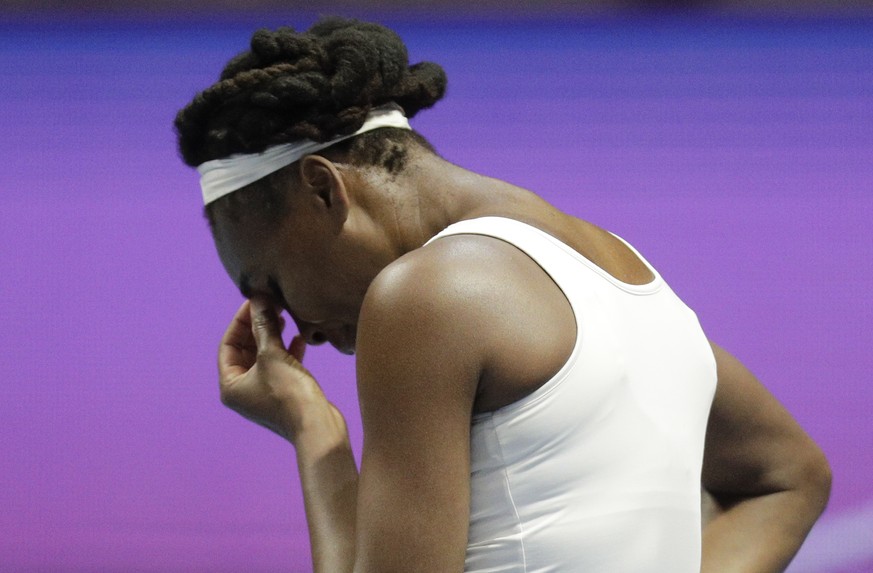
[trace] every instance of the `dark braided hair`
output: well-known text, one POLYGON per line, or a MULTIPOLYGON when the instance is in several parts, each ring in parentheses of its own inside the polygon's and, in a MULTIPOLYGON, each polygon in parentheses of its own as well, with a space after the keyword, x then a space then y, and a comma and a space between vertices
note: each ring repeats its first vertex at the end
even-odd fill
MULTIPOLYGON (((180 153, 185 163, 191 166, 237 153, 258 153, 271 146, 305 138, 323 142, 338 136, 353 133, 361 127, 371 109, 393 102, 400 105, 408 118, 435 104, 445 93, 446 77, 440 65, 424 62, 409 66, 407 49, 396 33, 380 25, 336 17, 323 18, 305 32, 299 33, 289 27, 255 32, 251 40, 251 49, 232 58, 222 72, 218 82, 200 93, 176 116, 175 125, 180 153)), ((350 163, 364 165, 379 165, 394 173, 402 169, 409 144, 416 143, 433 152, 432 147, 419 135, 409 130, 382 128, 342 142, 330 148, 345 154, 350 163)), ((276 185, 267 177, 265 194, 272 195, 276 185)), ((211 209, 206 210, 211 223, 211 209)))

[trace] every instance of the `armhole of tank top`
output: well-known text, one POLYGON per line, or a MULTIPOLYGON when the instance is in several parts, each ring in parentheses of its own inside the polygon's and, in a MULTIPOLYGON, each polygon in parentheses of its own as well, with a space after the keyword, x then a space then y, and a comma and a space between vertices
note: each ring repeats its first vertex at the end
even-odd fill
MULTIPOLYGON (((474 225, 464 221, 443 231, 432 239, 460 235, 476 235, 488 237, 504 242, 516 249, 541 269, 558 289, 570 307, 575 325, 575 334, 571 353, 557 371, 540 386, 529 394, 516 401, 493 411, 474 415, 471 420, 474 424, 489 419, 496 423, 505 415, 513 413, 531 406, 548 395, 559 386, 572 370, 577 361, 581 349, 582 331, 580 327, 577 305, 562 284, 560 279, 552 274, 528 249, 524 244, 520 245, 503 236, 500 230, 493 229, 493 222, 475 219, 468 222, 486 223, 474 225)), ((482 219, 496 219, 518 223, 524 226, 524 231, 528 233, 536 232, 534 240, 550 239, 560 245, 564 244, 544 232, 530 225, 506 218, 490 217, 482 219)), ((562 255, 577 253, 565 245, 560 251, 562 255)))
POLYGON ((564 287, 561 280, 546 269, 529 251, 527 245, 517 243, 505 236, 507 226, 513 226, 533 235, 535 239, 545 240, 562 252, 617 288, 633 295, 649 295, 660 291, 663 282, 658 272, 633 247, 620 237, 613 235, 629 248, 650 270, 656 278, 643 285, 634 285, 620 281, 573 248, 546 232, 532 225, 513 219, 502 217, 484 217, 462 221, 451 225, 429 240, 427 244, 439 238, 458 235, 473 235, 486 236, 507 243, 520 251, 542 270, 559 289, 570 306, 576 327, 576 333, 572 351, 568 358, 555 374, 534 391, 520 399, 497 410, 474 415, 472 420, 474 424, 482 420, 492 418, 496 424, 506 415, 510 415, 533 406, 559 387, 576 365, 583 340, 583 330, 579 325, 580 318, 577 303, 564 287))

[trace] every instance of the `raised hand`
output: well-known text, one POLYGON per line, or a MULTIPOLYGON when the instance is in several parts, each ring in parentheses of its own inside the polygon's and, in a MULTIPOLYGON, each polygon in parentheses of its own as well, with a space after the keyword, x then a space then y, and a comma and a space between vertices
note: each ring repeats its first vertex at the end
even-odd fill
POLYGON ((281 336, 282 326, 281 319, 266 299, 254 298, 243 303, 234 316, 220 343, 218 356, 220 391, 221 399, 224 404, 248 419, 271 430, 296 445, 303 435, 326 438, 346 434, 345 422, 337 409, 328 402, 314 378, 302 365, 306 344, 301 336, 295 336, 286 350, 281 336))

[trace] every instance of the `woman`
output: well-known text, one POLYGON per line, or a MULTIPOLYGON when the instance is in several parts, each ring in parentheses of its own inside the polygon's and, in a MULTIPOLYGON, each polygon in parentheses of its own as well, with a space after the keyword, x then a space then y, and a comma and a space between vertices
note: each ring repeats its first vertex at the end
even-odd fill
POLYGON ((409 66, 404 45, 394 33, 378 25, 327 18, 300 35, 289 28, 255 33, 249 50, 229 62, 219 82, 198 95, 175 119, 183 160, 199 169, 207 215, 223 266, 246 298, 224 335, 218 354, 223 403, 289 440, 296 448, 316 571, 621 572, 782 571, 827 503, 830 475, 821 451, 737 359, 707 340, 694 316, 634 248, 602 229, 560 212, 528 191, 465 170, 443 160, 405 120, 440 100, 447 83, 442 69, 431 62, 409 66), (345 423, 302 365, 305 345, 325 342, 357 357, 364 444, 360 474, 352 458, 345 423), (285 349, 278 313, 285 309, 300 332, 285 349), (714 509, 701 533, 701 482, 714 509))

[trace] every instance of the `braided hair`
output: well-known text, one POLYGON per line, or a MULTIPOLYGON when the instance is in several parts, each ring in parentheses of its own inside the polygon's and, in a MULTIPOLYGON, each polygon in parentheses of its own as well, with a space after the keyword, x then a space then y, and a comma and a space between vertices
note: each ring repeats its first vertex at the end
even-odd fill
MULTIPOLYGON (((397 34, 381 25, 330 16, 320 20, 305 32, 299 33, 289 27, 257 30, 251 38, 251 49, 232 58, 222 71, 219 81, 199 94, 177 114, 175 125, 180 153, 184 162, 190 166, 238 153, 257 153, 275 145, 304 138, 321 142, 358 131, 371 109, 393 102, 401 106, 408 118, 435 104, 445 93, 446 77, 442 68, 435 63, 424 62, 409 66, 407 49, 397 34)), ((331 148, 347 154, 348 161, 353 164, 382 166, 391 173, 402 169, 409 144, 414 142, 433 152, 432 148, 420 135, 407 130, 384 128, 346 140, 331 148)), ((264 200, 269 202, 275 186, 268 176, 264 200)), ((208 207, 206 216, 212 221, 208 207)))

